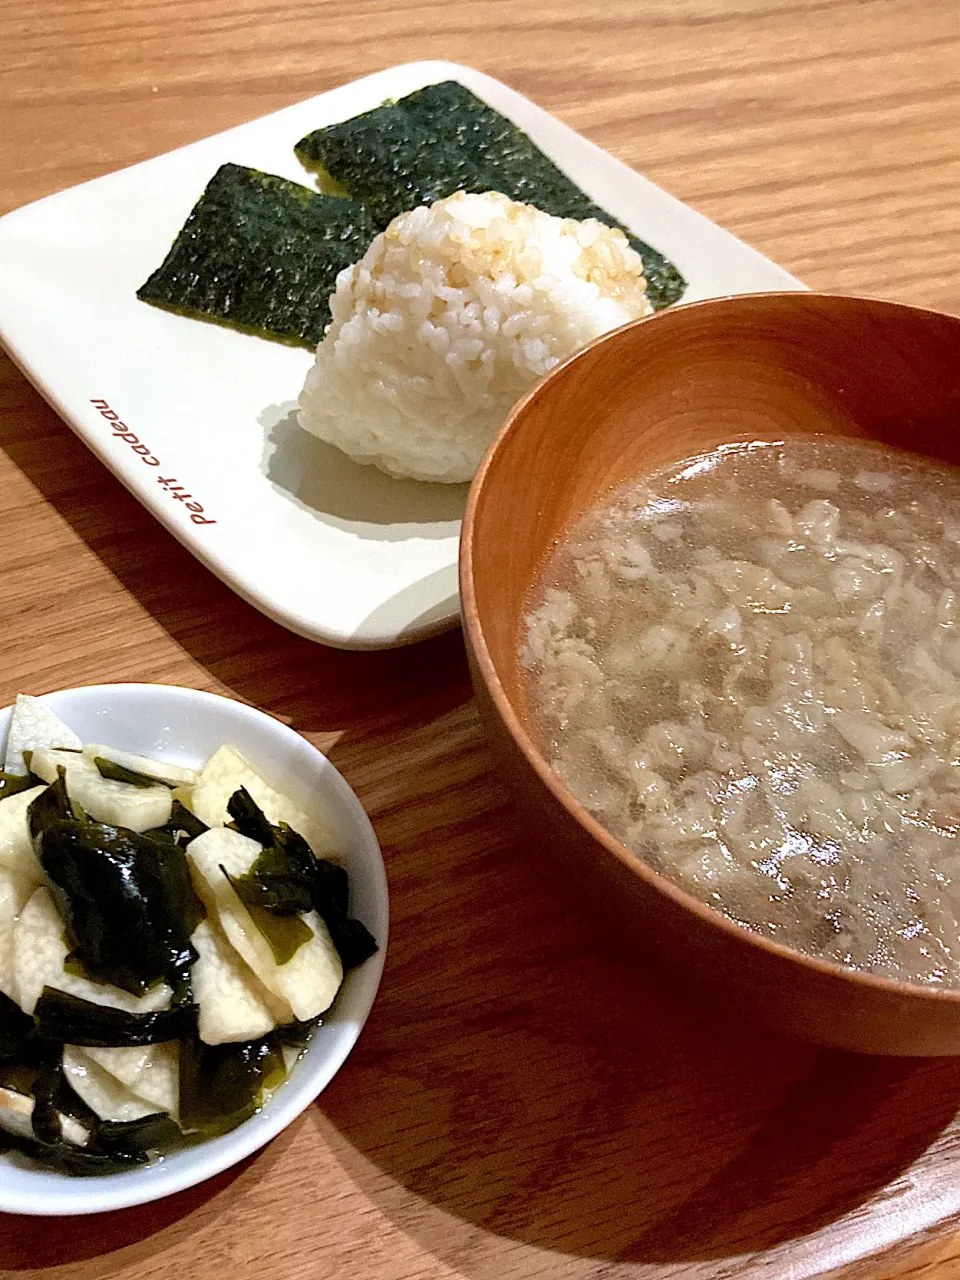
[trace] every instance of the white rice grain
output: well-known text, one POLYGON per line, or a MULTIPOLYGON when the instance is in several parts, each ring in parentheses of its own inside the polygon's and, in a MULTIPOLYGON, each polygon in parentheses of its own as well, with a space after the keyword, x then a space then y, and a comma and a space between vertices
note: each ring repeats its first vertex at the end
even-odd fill
POLYGON ((458 194, 400 215, 373 241, 361 262, 340 273, 331 303, 332 320, 301 392, 299 422, 307 431, 343 450, 357 461, 375 465, 392 476, 453 483, 468 481, 511 406, 558 362, 604 332, 650 312, 641 260, 622 232, 598 222, 556 218, 497 193, 458 194))

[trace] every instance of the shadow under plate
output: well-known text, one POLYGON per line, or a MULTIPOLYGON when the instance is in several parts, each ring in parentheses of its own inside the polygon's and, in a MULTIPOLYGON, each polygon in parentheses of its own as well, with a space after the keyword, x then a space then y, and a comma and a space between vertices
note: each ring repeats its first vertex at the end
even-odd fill
POLYGON ((296 401, 270 405, 261 412, 257 421, 266 429, 263 471, 273 486, 279 492, 326 524, 374 541, 400 541, 412 538, 442 539, 456 536, 470 486, 393 479, 373 466, 356 463, 337 448, 318 439, 299 427, 296 401))

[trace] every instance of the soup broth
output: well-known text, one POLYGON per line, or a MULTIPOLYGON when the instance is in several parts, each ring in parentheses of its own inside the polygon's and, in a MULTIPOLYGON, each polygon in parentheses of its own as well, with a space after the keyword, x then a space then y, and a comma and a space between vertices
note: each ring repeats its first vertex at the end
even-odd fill
POLYGON ((960 986, 960 472, 880 446, 823 437, 725 446, 622 487, 569 531, 545 567, 525 621, 522 660, 529 673, 528 699, 542 749, 576 798, 618 839, 658 872, 742 926, 811 955, 900 980, 960 986))

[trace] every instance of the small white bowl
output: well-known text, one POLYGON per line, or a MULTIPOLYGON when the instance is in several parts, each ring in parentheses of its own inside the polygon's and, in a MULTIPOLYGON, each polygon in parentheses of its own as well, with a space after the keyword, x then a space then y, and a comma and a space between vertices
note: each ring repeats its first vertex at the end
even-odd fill
MULTIPOLYGON (((334 827, 350 878, 350 911, 370 929, 380 948, 375 955, 347 975, 331 1015, 315 1033, 300 1063, 262 1109, 226 1135, 165 1157, 150 1166, 101 1177, 76 1178, 44 1170, 18 1167, 0 1156, 0 1211, 46 1216, 98 1213, 146 1203, 194 1186, 232 1166, 271 1140, 314 1100, 338 1071, 355 1043, 373 1003, 384 964, 388 926, 388 890, 381 854, 374 831, 355 793, 325 756, 290 728, 252 707, 208 693, 174 686, 139 684, 113 684, 71 689, 47 695, 43 701, 84 739, 196 768, 224 743, 235 745, 268 780, 307 808, 319 801, 334 827)), ((0 743, 5 737, 10 708, 0 711, 0 743)))

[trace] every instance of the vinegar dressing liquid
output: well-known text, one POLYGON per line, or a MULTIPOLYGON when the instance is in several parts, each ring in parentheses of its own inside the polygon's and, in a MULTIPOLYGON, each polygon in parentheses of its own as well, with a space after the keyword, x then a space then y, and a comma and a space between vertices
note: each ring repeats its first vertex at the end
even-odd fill
POLYGON ((533 593, 522 657, 529 674, 528 696, 543 751, 579 801, 617 838, 664 876, 746 928, 805 952, 888 977, 960 988, 960 472, 885 447, 826 437, 796 437, 778 443, 727 446, 622 487, 578 523, 556 549, 533 593))

